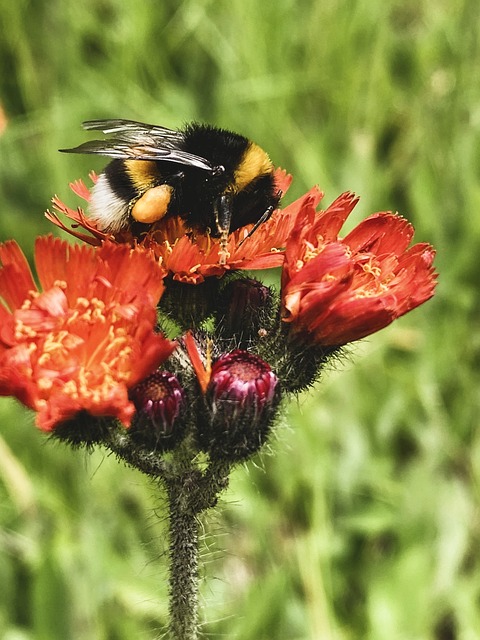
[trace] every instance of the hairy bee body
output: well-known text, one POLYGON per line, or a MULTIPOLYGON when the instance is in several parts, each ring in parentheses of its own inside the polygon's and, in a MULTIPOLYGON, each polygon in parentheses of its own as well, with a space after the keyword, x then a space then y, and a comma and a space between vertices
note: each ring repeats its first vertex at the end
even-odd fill
POLYGON ((225 238, 229 232, 247 224, 260 222, 267 218, 278 203, 281 194, 276 190, 272 164, 266 152, 253 142, 238 134, 211 126, 193 123, 178 131, 126 120, 88 121, 83 126, 87 129, 100 130, 113 136, 109 139, 87 142, 73 149, 63 151, 104 155, 114 158, 101 173, 92 193, 89 214, 102 230, 118 232, 128 228, 135 230, 173 216, 180 216, 191 230, 203 233, 208 231, 214 236, 225 238))

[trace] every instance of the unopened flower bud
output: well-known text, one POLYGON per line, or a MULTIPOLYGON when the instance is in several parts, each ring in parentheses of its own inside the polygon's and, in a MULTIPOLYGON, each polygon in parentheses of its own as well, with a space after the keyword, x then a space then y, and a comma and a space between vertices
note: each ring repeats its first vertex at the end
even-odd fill
POLYGON ((211 316, 215 309, 218 299, 219 280, 216 278, 208 278, 203 282, 199 282, 193 286, 180 281, 167 279, 168 285, 162 298, 159 305, 159 309, 167 316, 182 327, 188 329, 192 326, 211 316))
POLYGON ((232 461, 246 459, 260 448, 267 438, 279 402, 279 390, 277 377, 268 364, 256 355, 240 350, 235 350, 222 356, 213 364, 206 396, 208 408, 208 417, 199 435, 202 446, 215 458, 222 458, 232 461))
POLYGON ((218 304, 217 315, 222 334, 227 337, 235 336, 237 343, 246 343, 267 335, 271 325, 274 298, 271 288, 252 278, 243 278, 229 282, 222 291, 218 304))
POLYGON ((165 371, 156 371, 131 390, 130 396, 137 410, 137 414, 130 430, 132 438, 154 448, 165 451, 173 448, 180 440, 183 435, 183 429, 180 429, 177 421, 184 402, 184 391, 175 375, 165 371))

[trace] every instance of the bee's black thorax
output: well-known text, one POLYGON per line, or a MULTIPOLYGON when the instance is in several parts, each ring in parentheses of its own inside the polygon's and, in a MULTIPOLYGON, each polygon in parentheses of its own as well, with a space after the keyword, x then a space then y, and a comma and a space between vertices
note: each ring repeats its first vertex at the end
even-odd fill
POLYGON ((250 142, 245 137, 226 130, 217 128, 207 125, 192 123, 185 128, 184 133, 184 149, 189 152, 205 158, 210 161, 213 166, 224 165, 227 175, 233 176, 234 169, 240 162, 250 142))
POLYGON ((268 208, 278 203, 273 176, 273 168, 265 152, 245 137, 232 132, 207 125, 191 124, 185 130, 185 150, 206 158, 215 167, 222 166, 225 170, 218 175, 211 176, 203 172, 193 171, 190 179, 184 181, 184 192, 181 198, 188 208, 186 219, 191 226, 203 230, 208 228, 216 235, 215 203, 222 195, 227 194, 231 200, 232 214, 230 225, 232 231, 246 224, 258 221, 268 208))

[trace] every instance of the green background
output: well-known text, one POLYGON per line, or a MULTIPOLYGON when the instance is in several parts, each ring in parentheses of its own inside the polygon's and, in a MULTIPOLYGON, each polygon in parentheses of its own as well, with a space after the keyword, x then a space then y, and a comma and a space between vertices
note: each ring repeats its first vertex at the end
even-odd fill
MULTIPOLYGON (((198 0, 147 2, 132 0, 0 0, 0 102, 8 120, 0 138, 0 239, 15 237, 30 256, 35 235, 52 231, 42 215, 54 193, 69 199, 68 182, 102 166, 102 159, 60 155, 56 149, 82 143, 81 120, 119 116, 175 127, 196 118, 246 134, 268 150, 275 164, 287 168, 295 177, 287 202, 317 182, 326 193, 325 205, 345 190, 355 190, 362 198, 348 227, 375 210, 398 210, 415 224, 417 241, 429 241, 437 247, 438 293, 431 302, 356 346, 315 388, 292 404, 265 453, 236 471, 219 507, 205 519, 202 559, 202 637, 247 640, 477 640, 480 635, 480 561, 479 308, 478 289, 480 182, 480 5, 477 0, 295 0, 198 0)), ((164 629, 167 605, 165 524, 161 493, 148 480, 99 451, 90 456, 50 441, 34 427, 32 415, 7 398, 0 405, 0 640, 149 640, 164 629)))

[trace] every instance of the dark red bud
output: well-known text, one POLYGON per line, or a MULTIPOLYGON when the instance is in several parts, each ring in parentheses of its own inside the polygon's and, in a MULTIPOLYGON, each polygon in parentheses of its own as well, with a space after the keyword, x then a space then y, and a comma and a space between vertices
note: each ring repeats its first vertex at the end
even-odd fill
POLYGON ((259 415, 265 407, 273 400, 278 379, 267 363, 257 356, 248 352, 240 350, 235 350, 220 357, 214 364, 212 368, 209 386, 206 392, 211 394, 212 402, 212 407, 214 411, 219 403, 226 403, 229 407, 233 417, 244 408, 253 409, 255 416, 259 415))
POLYGON ((131 389, 130 396, 137 410, 139 419, 144 423, 147 418, 153 425, 159 435, 168 435, 172 433, 175 421, 179 414, 184 400, 184 391, 175 375, 165 371, 157 371, 131 389))
POLYGON ((245 460, 258 450, 267 439, 280 399, 278 379, 269 364, 254 354, 241 350, 235 350, 219 357, 212 366, 210 378, 206 393, 207 413, 198 433, 201 446, 214 458, 232 461, 245 460))

